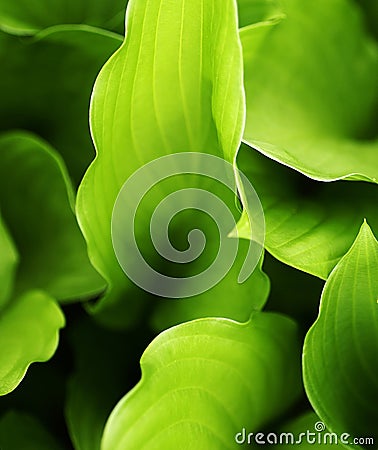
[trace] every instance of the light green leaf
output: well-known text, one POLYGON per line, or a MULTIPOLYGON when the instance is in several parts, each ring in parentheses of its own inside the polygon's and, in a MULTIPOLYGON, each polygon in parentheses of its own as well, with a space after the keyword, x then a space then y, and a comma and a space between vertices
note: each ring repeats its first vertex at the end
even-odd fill
POLYGON ((64 316, 55 301, 47 294, 37 291, 31 291, 14 300, 0 314, 0 395, 4 395, 14 390, 22 380, 30 364, 34 362, 41 362, 46 361, 52 357, 58 344, 58 332, 65 324, 64 316))
POLYGON ((326 181, 344 179, 378 181, 378 168, 375 109, 378 103, 378 47, 365 33, 360 12, 351 0, 338 0, 331 2, 324 0, 308 1, 304 10, 302 0, 283 0, 281 5, 287 18, 273 27, 268 27, 261 42, 262 27, 248 27, 241 31, 240 35, 244 51, 247 116, 244 140, 265 155, 314 179, 326 181), (255 39, 260 41, 260 45, 255 45, 255 39), (253 49, 248 49, 252 42, 253 49))
POLYGON ((56 25, 77 24, 84 24, 112 29, 119 28, 122 23, 127 0, 111 0, 90 2, 83 0, 55 0, 52 2, 48 0, 19 0, 16 2, 9 0, 3 0, 0 4, 0 30, 19 35, 32 35, 43 29, 56 25))
POLYGON ((10 297, 12 291, 15 273, 18 261, 18 255, 11 238, 6 228, 1 215, 0 216, 0 312, 10 297))
MULTIPOLYGON (((129 2, 126 21, 127 27, 126 38, 121 48, 103 68, 95 84, 91 109, 91 123, 93 138, 99 154, 87 172, 79 189, 77 207, 79 221, 87 242, 92 262, 109 284, 108 296, 96 308, 111 321, 123 325, 130 319, 131 301, 137 294, 129 292, 124 303, 126 312, 122 313, 112 309, 131 284, 122 271, 115 257, 111 239, 111 217, 116 197, 127 178, 146 163, 160 156, 184 151, 203 152, 218 155, 233 163, 240 142, 244 119, 241 49, 237 29, 236 9, 233 0, 185 1, 163 1, 149 2, 143 0, 129 2)), ((136 226, 137 238, 147 246, 151 235, 145 221, 157 200, 181 185, 172 182, 147 201, 143 211, 143 231, 136 226)))
POLYGON ((357 238, 349 251, 337 265, 327 281, 322 295, 319 316, 306 337, 303 356, 303 369, 306 392, 314 409, 330 430, 340 434, 349 433, 352 437, 373 437, 378 442, 377 426, 378 414, 376 406, 378 402, 378 382, 377 378, 378 346, 378 244, 368 225, 364 223, 357 238))
MULTIPOLYGON (((265 247, 271 254, 284 263, 321 278, 325 280, 338 261, 348 251, 357 233, 364 216, 378 229, 378 212, 376 206, 376 185, 362 182, 350 182, 320 183, 312 180, 267 158, 243 145, 239 152, 238 165, 251 181, 260 197, 264 209, 266 226, 265 247)), ((240 236, 249 238, 249 230, 245 223, 247 219, 243 216, 238 225, 240 236)))
POLYGON ((11 233, 20 255, 20 260, 15 289, 16 295, 31 289, 42 289, 61 301, 76 300, 94 295, 105 289, 104 282, 91 265, 87 256, 85 243, 71 209, 74 201, 73 192, 63 163, 56 153, 44 142, 29 134, 19 132, 6 134, 0 137, 0 203, 3 217, 11 233))
POLYGON ((101 450, 174 448, 189 449, 230 449, 239 447, 234 436, 244 428, 258 430, 268 421, 282 413, 297 397, 300 384, 298 336, 295 324, 289 319, 275 314, 255 313, 249 322, 243 324, 225 319, 202 319, 179 325, 160 334, 148 347, 141 359, 142 380, 117 406, 110 417, 105 429, 101 450))
POLYGON ((16 411, 9 411, 0 418, 0 448, 6 450, 61 450, 62 448, 55 439, 36 418, 28 414, 16 411))
POLYGON ((78 184, 94 155, 93 145, 90 138, 88 123, 88 108, 92 87, 98 72, 107 59, 121 45, 121 37, 117 35, 86 26, 71 26, 69 27, 55 27, 38 34, 35 38, 20 38, 0 33, 1 96, 0 111, 0 130, 23 129, 33 132, 47 140, 63 157, 74 182, 78 184))

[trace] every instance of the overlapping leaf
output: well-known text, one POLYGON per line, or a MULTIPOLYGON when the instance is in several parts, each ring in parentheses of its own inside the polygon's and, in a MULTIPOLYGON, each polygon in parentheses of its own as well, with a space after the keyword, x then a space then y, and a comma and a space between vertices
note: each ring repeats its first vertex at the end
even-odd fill
MULTIPOLYGON (((129 314, 131 299, 137 295, 129 293, 124 303, 127 310, 124 314, 111 312, 112 305, 131 285, 120 268, 114 254, 111 239, 111 215, 115 201, 121 187, 128 177, 144 164, 160 156, 184 151, 203 152, 219 155, 232 163, 241 139, 244 114, 241 50, 237 32, 237 20, 234 2, 229 0, 204 2, 168 1, 148 2, 144 1, 131 1, 128 7, 126 39, 120 50, 113 56, 100 73, 95 85, 91 113, 92 131, 98 154, 96 159, 86 174, 79 190, 77 207, 80 224, 87 241, 92 262, 109 283, 110 288, 108 298, 97 306, 97 310, 107 314, 110 321, 125 323, 129 314)), ((146 245, 150 235, 147 218, 160 198, 180 185, 172 182, 169 188, 160 190, 156 196, 152 195, 146 200, 143 212, 143 226, 136 228, 137 239, 146 245)))
POLYGON ((51 358, 55 351, 58 343, 58 330, 63 327, 65 322, 64 317, 59 307, 51 297, 41 291, 30 291, 12 302, 0 315, 0 395, 4 395, 15 389, 24 376, 30 364, 36 361, 46 361, 51 358))
MULTIPOLYGON (((374 227, 378 226, 378 212, 376 208, 376 186, 369 183, 358 182, 317 183, 243 146, 239 153, 238 165, 254 184, 264 207, 266 226, 265 247, 277 258, 285 263, 321 278, 326 279, 340 258, 347 252, 357 233, 363 218, 367 217, 374 227)), ((243 218, 238 225, 242 236, 248 237, 248 229, 245 230, 243 218)))
POLYGON ((117 49, 121 42, 120 36, 85 26, 72 26, 70 27, 55 27, 44 32, 32 39, 14 37, 0 32, 0 60, 1 70, 0 79, 1 93, 0 116, 0 130, 7 130, 17 128, 34 132, 44 138, 61 153, 67 165, 70 174, 77 185, 94 155, 93 146, 90 139, 88 123, 88 108, 92 87, 98 72, 109 56, 117 49))
POLYGON ((245 83, 247 99, 247 118, 244 139, 264 154, 317 180, 360 179, 378 182, 377 142, 374 138, 376 119, 375 114, 378 103, 378 47, 365 33, 359 11, 352 1, 340 0, 330 3, 325 0, 309 2, 305 11, 300 0, 284 0, 282 6, 286 18, 274 27, 270 27, 258 46, 254 43, 261 33, 261 27, 248 27, 240 32, 244 50, 245 72, 245 83))
POLYGON ((0 136, 0 202, 3 218, 13 238, 20 256, 15 287, 15 296, 30 289, 42 289, 61 301, 76 300, 97 294, 104 289, 104 282, 91 265, 87 256, 85 243, 72 211, 73 193, 65 168, 61 160, 47 144, 29 134, 21 133, 11 133, 0 136))
POLYGON ((105 429, 102 445, 103 450, 147 448, 168 448, 227 449, 239 447, 234 437, 244 427, 255 430, 287 408, 297 397, 300 384, 298 369, 298 343, 295 323, 282 316, 257 312, 249 322, 243 324, 224 319, 201 319, 171 328, 156 338, 147 349, 141 360, 142 380, 118 405, 112 413, 105 429))
POLYGON ((307 394, 315 410, 330 430, 340 434, 349 433, 352 439, 357 437, 373 437, 376 443, 378 438, 376 425, 378 420, 376 405, 378 401, 378 383, 376 374, 378 358, 378 244, 368 225, 364 223, 357 238, 349 251, 337 265, 327 281, 322 296, 319 317, 308 333, 305 341, 303 359, 304 382, 307 394))
MULTIPOLYGON (((297 0, 282 1, 285 19, 280 22, 267 22, 244 28, 240 31, 245 65, 245 82, 247 98, 247 120, 244 139, 263 154, 316 180, 327 181, 345 179, 377 182, 377 143, 372 139, 374 130, 374 109, 378 101, 378 91, 376 81, 378 70, 378 54, 376 46, 365 34, 359 12, 351 2, 340 0, 330 5, 311 1, 311 22, 297 0), (326 24, 326 32, 312 26, 315 22, 326 24)), ((367 216, 374 226, 378 219, 375 206, 374 188, 362 187, 361 183, 346 187, 343 183, 328 185, 313 183, 258 157, 251 148, 248 162, 247 151, 244 147, 240 165, 241 169, 249 172, 249 176, 261 196, 266 216, 266 248, 281 261, 325 279, 339 259, 350 247, 362 219, 367 216)), ((246 238, 250 232, 243 218, 239 224, 239 230, 246 238)))

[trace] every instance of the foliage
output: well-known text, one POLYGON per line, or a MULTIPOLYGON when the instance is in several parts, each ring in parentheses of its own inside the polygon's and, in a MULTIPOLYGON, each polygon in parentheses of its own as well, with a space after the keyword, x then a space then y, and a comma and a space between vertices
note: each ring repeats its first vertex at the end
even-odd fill
MULTIPOLYGON (((378 142, 377 133, 378 85, 377 9, 373 0, 172 0, 88 1, 2 0, 0 10, 0 448, 5 450, 74 448, 78 450, 177 449, 231 449, 259 434, 316 432, 319 439, 327 432, 349 437, 338 445, 344 448, 376 448, 378 415, 378 308, 378 142), (134 232, 122 240, 128 265, 136 263, 130 247, 135 242, 149 265, 171 279, 189 279, 211 267, 223 244, 219 217, 211 214, 220 199, 236 226, 227 230, 227 240, 238 241, 238 250, 227 274, 214 286, 190 298, 164 298, 145 291, 129 278, 115 248, 114 207, 125 182, 147 164, 163 156, 170 171, 170 155, 187 154, 195 166, 199 154, 211 156, 232 168, 233 193, 215 179, 205 179, 206 166, 168 177, 155 184, 153 170, 142 175, 149 187, 133 220, 134 232), (241 284, 237 277, 254 254, 255 271, 241 284), (173 200, 174 211, 164 203, 178 192, 186 192, 185 200, 173 200), (159 209, 171 215, 166 223, 153 218, 159 209), (260 200, 254 204, 247 192, 251 182, 260 200), (204 235, 206 239, 204 250, 195 253, 204 235), (257 234, 266 232, 262 249, 257 234), (211 193, 204 204, 199 201, 204 192, 211 193)), ((140 191, 129 192, 123 215, 131 215, 131 205, 140 191)), ((298 446, 304 449, 332 447, 319 441, 313 445, 303 440, 298 446)))

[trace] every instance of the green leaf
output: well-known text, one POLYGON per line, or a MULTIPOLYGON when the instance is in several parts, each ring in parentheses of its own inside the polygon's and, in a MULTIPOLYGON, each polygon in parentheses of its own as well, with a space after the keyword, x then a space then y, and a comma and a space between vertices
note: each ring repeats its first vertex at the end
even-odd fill
POLYGON ((18 255, 11 238, 0 215, 0 287, 1 285, 0 294, 0 311, 8 301, 12 292, 15 273, 18 261, 18 255))
MULTIPOLYGON (((218 155, 233 163, 240 142, 244 119, 241 52, 237 29, 237 20, 234 2, 230 0, 204 2, 200 1, 150 2, 143 0, 130 2, 128 6, 126 38, 122 46, 103 68, 95 84, 91 109, 91 128, 98 155, 86 174, 79 189, 77 207, 79 221, 87 242, 92 262, 109 284, 108 296, 95 307, 114 323, 123 324, 130 320, 131 298, 140 297, 140 292, 128 294, 128 301, 123 302, 126 312, 122 313, 111 309, 132 285, 122 271, 115 257, 111 237, 111 216, 117 196, 126 179, 144 164, 160 156, 182 151, 203 152, 218 155)), ((143 213, 144 233, 136 226, 137 239, 147 241, 150 235, 145 219, 153 210, 155 196, 146 202, 143 213)), ((169 187, 158 192, 164 196, 179 185, 171 182, 169 187)))
POLYGON ((0 29, 18 35, 32 35, 43 29, 56 25, 77 24, 84 24, 112 29, 121 25, 127 0, 113 0, 89 2, 82 0, 56 0, 52 3, 47 0, 19 0, 16 2, 9 0, 3 0, 0 4, 0 29))
POLYGON ((41 362, 46 361, 52 357, 58 345, 58 332, 65 324, 64 316, 55 301, 47 294, 37 291, 31 291, 12 301, 0 315, 0 395, 4 395, 14 390, 22 380, 30 364, 34 362, 41 362))
POLYGON ((16 295, 31 289, 43 289, 58 300, 65 301, 75 300, 95 295, 104 289, 104 282, 95 271, 88 260, 85 243, 73 214, 72 207, 74 201, 73 192, 63 163, 57 154, 44 142, 31 135, 19 132, 6 134, 0 137, 0 201, 3 217, 11 233, 20 256, 15 289, 16 295))
POLYGON ((88 109, 90 96, 95 79, 101 67, 107 59, 121 45, 121 37, 117 35, 86 26, 71 26, 69 27, 55 27, 38 34, 35 38, 20 38, 0 33, 0 62, 1 66, 0 81, 2 91, 0 109, 0 130, 23 129, 33 132, 47 140, 63 157, 74 182, 78 184, 94 155, 93 145, 90 138, 88 123, 88 109))
POLYGON ((268 23, 261 41, 262 27, 249 27, 241 30, 240 35, 244 51, 247 116, 244 140, 265 155, 314 179, 326 181, 344 179, 378 181, 378 167, 375 112, 378 101, 378 49, 375 43, 366 35, 358 8, 350 0, 338 0, 331 3, 327 0, 309 1, 305 11, 301 0, 283 0, 282 7, 287 18, 272 28, 268 23), (256 46, 256 38, 261 44, 256 46))
POLYGON ((117 406, 110 417, 105 429, 101 450, 112 450, 138 448, 193 448, 200 449, 219 448, 236 448, 235 436, 244 427, 257 430, 267 422, 281 413, 296 399, 300 385, 298 336, 295 324, 289 319, 275 314, 255 313, 249 322, 243 324, 225 319, 202 319, 179 325, 160 334, 148 347, 141 359, 142 380, 117 406))
POLYGON ((0 448, 6 450, 61 450, 62 448, 55 439, 36 418, 28 414, 16 411, 9 411, 0 418, 0 448))
MULTIPOLYGON (((374 227, 378 227, 378 212, 376 206, 376 185, 362 182, 348 182, 320 183, 312 180, 267 158, 243 145, 239 151, 238 166, 252 182, 261 200, 264 209, 266 226, 265 247, 271 254, 284 263, 321 278, 325 280, 340 258, 347 252, 357 233, 363 218, 367 217, 374 227)), ((239 233, 242 237, 249 238, 249 231, 244 215, 238 224, 239 233)))
POLYGON ((340 434, 348 433, 353 437, 374 437, 376 443, 378 438, 377 429, 378 415, 376 406, 378 402, 377 368, 378 354, 378 244, 366 222, 362 226, 359 234, 349 251, 334 269, 326 283, 322 296, 319 316, 306 337, 303 358, 303 369, 306 392, 314 409, 330 430, 340 434))

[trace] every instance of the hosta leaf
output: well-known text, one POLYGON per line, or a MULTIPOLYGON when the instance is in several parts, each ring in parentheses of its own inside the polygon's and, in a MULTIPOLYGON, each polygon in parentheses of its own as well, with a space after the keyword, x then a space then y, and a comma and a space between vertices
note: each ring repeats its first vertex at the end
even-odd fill
POLYGON ((0 314, 0 395, 4 395, 15 389, 21 381, 31 363, 46 361, 51 358, 55 351, 58 343, 58 332, 65 324, 64 317, 59 307, 53 299, 45 293, 37 291, 31 291, 12 301, 0 314))
MULTIPOLYGON (((253 183, 259 195, 264 208, 266 225, 265 247, 274 256, 285 263, 321 278, 326 279, 340 258, 347 252, 357 233, 363 218, 367 217, 373 227, 378 227, 378 212, 376 206, 376 188, 374 184, 359 182, 348 182, 320 183, 311 180, 243 146, 239 153, 238 165, 253 183)), ((243 216, 238 225, 242 236, 248 238, 248 228, 245 232, 245 219, 243 216)))
POLYGON ((18 261, 18 255, 8 231, 0 214, 0 311, 8 300, 12 291, 16 266, 18 261))
POLYGON ((353 437, 374 437, 376 443, 378 438, 377 430, 378 414, 376 406, 378 402, 378 384, 376 375, 378 358, 378 244, 368 225, 364 223, 357 238, 349 251, 334 269, 326 283, 322 296, 319 316, 306 337, 303 358, 303 369, 306 392, 316 412, 329 429, 337 433, 348 433, 353 437))
POLYGON ((360 14, 355 4, 349 0, 338 0, 331 3, 326 0, 309 1, 304 10, 301 0, 283 0, 282 5, 286 18, 266 33, 259 46, 254 45, 255 38, 260 39, 261 27, 249 27, 241 31, 241 38, 244 50, 245 72, 245 84, 247 99, 247 117, 244 140, 266 155, 317 180, 358 179, 378 182, 378 141, 373 139, 376 128, 375 108, 378 102, 378 48, 365 34, 360 14), (250 43, 254 46, 254 51, 249 50, 250 43))
MULTIPOLYGON (((130 2, 128 7, 126 39, 120 50, 113 56, 102 70, 95 84, 91 112, 92 131, 98 154, 85 176, 79 190, 77 211, 82 230, 87 240, 92 262, 109 283, 108 297, 97 306, 97 310, 108 315, 109 321, 126 322, 125 314, 111 312, 111 308, 129 287, 130 283, 119 266, 114 253, 111 238, 111 217, 115 201, 120 189, 128 177, 144 164, 160 156, 182 151, 203 152, 219 155, 232 163, 241 139, 243 124, 242 60, 237 30, 237 20, 234 2, 230 0, 148 2, 143 0, 130 2)), ((148 226, 145 234, 136 226, 137 238, 147 242, 150 235, 148 226)), ((153 197, 144 208, 143 219, 148 216, 157 197, 153 197)), ((129 292, 125 306, 129 315, 130 299, 137 296, 129 292)), ((171 183, 170 188, 177 188, 177 183, 171 183)))
POLYGON ((16 2, 9 0, 3 0, 0 4, 0 29, 4 30, 11 33, 22 35, 27 35, 34 34, 38 31, 54 25, 67 24, 84 24, 112 29, 117 28, 122 24, 124 12, 127 0, 113 0, 89 2, 85 0, 54 0, 54 2, 46 0, 19 0, 16 2))
POLYGON ((298 371, 299 361, 296 326, 292 321, 282 316, 264 313, 255 313, 249 322, 243 324, 225 319, 202 319, 179 325, 162 333, 148 347, 141 359, 142 380, 117 406, 110 417, 105 429, 101 450, 135 449, 140 448, 222 449, 238 448, 234 436, 245 427, 255 431, 268 421, 278 415, 294 401, 297 396, 300 384, 298 371))
POLYGON ((8 450, 61 450, 62 448, 55 439, 36 418, 28 414, 16 411, 11 411, 0 417, 0 448, 8 450))
POLYGON ((101 292, 104 288, 104 282, 91 266, 87 256, 85 244, 72 211, 73 193, 64 165, 58 155, 42 141, 31 135, 23 133, 11 133, 0 136, 0 204, 4 220, 10 231, 20 255, 20 261, 17 275, 16 294, 32 288, 42 289, 61 301, 76 300, 101 292))
POLYGON ((49 141, 63 156, 71 176, 77 185, 95 153, 90 138, 88 123, 88 108, 92 87, 98 72, 109 56, 117 49, 122 39, 117 35, 83 26, 70 27, 55 27, 45 31, 33 39, 22 39, 0 32, 0 60, 1 70, 0 77, 1 93, 0 116, 0 130, 8 130, 12 128, 18 128, 32 131, 49 141))

